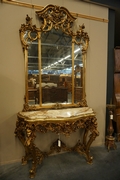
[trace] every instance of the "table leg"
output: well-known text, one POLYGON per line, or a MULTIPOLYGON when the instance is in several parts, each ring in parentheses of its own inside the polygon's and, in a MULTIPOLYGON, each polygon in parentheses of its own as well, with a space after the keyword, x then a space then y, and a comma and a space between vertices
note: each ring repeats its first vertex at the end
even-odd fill
POLYGON ((94 157, 90 156, 90 147, 92 143, 99 134, 99 132, 97 130, 96 118, 92 118, 88 121, 86 121, 84 134, 83 137, 83 141, 81 144, 80 139, 78 142, 73 149, 73 150, 78 152, 79 153, 84 155, 86 159, 89 164, 92 164, 93 158, 94 157), (90 133, 89 138, 88 140, 88 135, 89 131, 91 134, 90 133))
POLYGON ((43 159, 47 156, 47 153, 44 152, 44 154, 39 148, 38 149, 34 143, 34 140, 36 136, 35 135, 35 131, 33 126, 32 125, 30 126, 31 125, 27 126, 26 131, 26 136, 25 147, 27 158, 28 160, 28 158, 32 159, 32 167, 29 173, 30 173, 30 178, 34 178, 35 177, 37 165, 42 163, 43 159))

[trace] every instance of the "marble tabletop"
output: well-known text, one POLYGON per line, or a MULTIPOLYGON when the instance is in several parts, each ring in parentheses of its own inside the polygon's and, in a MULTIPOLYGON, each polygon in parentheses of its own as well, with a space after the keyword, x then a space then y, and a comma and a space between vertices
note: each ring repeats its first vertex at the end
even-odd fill
POLYGON ((32 121, 36 120, 57 119, 62 119, 60 120, 67 118, 78 117, 84 116, 95 115, 95 114, 92 108, 88 107, 80 107, 78 108, 73 108, 59 109, 55 110, 57 109, 41 110, 37 111, 21 112, 18 113, 18 116, 22 117, 26 120, 34 120, 32 121))

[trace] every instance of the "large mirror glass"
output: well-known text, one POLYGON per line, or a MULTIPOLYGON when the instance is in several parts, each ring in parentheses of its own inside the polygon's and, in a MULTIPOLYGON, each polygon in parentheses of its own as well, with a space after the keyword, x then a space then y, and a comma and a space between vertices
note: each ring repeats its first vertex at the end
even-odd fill
POLYGON ((68 78, 71 79, 72 75, 72 61, 71 57, 72 51, 72 38, 61 31, 61 29, 57 30, 57 32, 54 28, 46 33, 43 32, 41 36, 41 72, 42 97, 42 102, 43 104, 50 103, 71 103, 71 94, 72 92, 69 86, 68 78))
POLYGON ((86 54, 88 46, 89 38, 86 32, 84 32, 84 25, 78 27, 80 28, 75 33, 73 30, 73 24, 76 18, 72 16, 66 8, 52 5, 48 5, 41 11, 36 11, 37 15, 41 23, 40 27, 36 27, 36 25, 32 25, 32 19, 27 14, 26 20, 26 24, 22 24, 20 30, 20 36, 23 47, 25 59, 25 101, 24 110, 36 110, 41 108, 60 107, 71 107, 84 104, 85 100, 85 74, 86 54))

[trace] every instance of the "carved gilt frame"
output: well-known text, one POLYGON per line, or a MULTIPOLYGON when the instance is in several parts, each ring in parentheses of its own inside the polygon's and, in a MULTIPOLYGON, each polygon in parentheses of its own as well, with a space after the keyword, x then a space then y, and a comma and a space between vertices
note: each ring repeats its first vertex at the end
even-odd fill
MULTIPOLYGON (((83 92, 83 98, 79 103, 75 104, 74 101, 74 93, 73 93, 72 97, 72 103, 68 105, 63 104, 59 104, 57 103, 51 106, 42 106, 41 97, 41 93, 40 96, 40 101, 39 105, 29 105, 28 102, 28 73, 27 69, 28 61, 28 49, 29 43, 37 39, 39 39, 38 44, 38 55, 39 71, 40 73, 41 63, 41 43, 40 39, 41 37, 41 33, 49 31, 53 28, 57 30, 61 28, 63 32, 72 37, 72 67, 74 67, 74 46, 75 44, 80 45, 82 46, 83 62, 83 71, 86 72, 86 55, 89 43, 89 38, 88 33, 84 31, 85 27, 84 24, 78 27, 80 28, 75 33, 73 30, 73 23, 75 22, 76 18, 72 16, 68 10, 64 7, 57 6, 53 5, 49 5, 39 11, 36 11, 36 14, 42 23, 39 29, 38 27, 37 29, 36 25, 32 25, 32 18, 30 18, 27 14, 26 20, 26 24, 22 24, 20 30, 19 29, 20 37, 24 53, 25 61, 25 102, 23 110, 25 111, 38 110, 44 108, 55 108, 70 107, 83 106, 87 106, 85 90, 85 72, 83 75, 83 87, 84 91, 83 92), (30 36, 33 31, 36 35, 34 38, 30 36), (25 35, 28 30, 27 38, 25 40, 25 35)), ((74 92, 74 69, 72 72, 72 93, 73 91, 74 92)), ((41 84, 41 75, 39 79, 39 84, 41 84)))

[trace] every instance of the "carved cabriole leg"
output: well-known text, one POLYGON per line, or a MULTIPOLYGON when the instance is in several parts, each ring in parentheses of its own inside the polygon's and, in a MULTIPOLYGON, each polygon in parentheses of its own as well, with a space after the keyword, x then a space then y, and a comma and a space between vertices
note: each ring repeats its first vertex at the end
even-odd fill
POLYGON ((48 155, 45 153, 41 152, 39 148, 38 149, 34 143, 35 137, 36 137, 35 132, 35 127, 31 124, 27 124, 26 127, 26 137, 25 146, 26 154, 25 159, 28 159, 26 160, 31 159, 32 161, 32 167, 30 171, 30 178, 34 178, 35 177, 37 165, 42 163, 43 159, 48 155))
POLYGON ((24 121, 23 120, 19 118, 16 123, 15 136, 18 137, 18 138, 25 148, 25 156, 22 158, 22 165, 28 164, 27 163, 28 157, 27 159, 29 152, 28 154, 29 150, 27 147, 25 147, 26 135, 25 131, 26 132, 25 128, 26 130, 26 125, 24 121))
POLYGON ((33 143, 34 137, 35 139, 34 130, 29 128, 27 124, 26 126, 26 130, 25 135, 26 133, 26 138, 24 144, 25 151, 25 155, 22 159, 22 164, 24 165, 27 161, 32 159, 33 157, 31 149, 31 146, 35 145, 33 143))
POLYGON ((79 153, 79 154, 83 154, 86 158, 85 150, 84 149, 84 145, 79 141, 81 140, 79 140, 76 145, 72 148, 72 150, 79 153))
POLYGON ((93 157, 92 156, 91 157, 89 153, 90 151, 90 147, 92 143, 95 139, 97 136, 98 135, 94 132, 93 131, 90 135, 90 138, 87 143, 86 150, 86 154, 87 162, 91 164, 92 164, 93 157))
POLYGON ((33 144, 31 144, 30 151, 31 149, 32 159, 32 167, 29 172, 30 178, 34 178, 36 173, 37 163, 38 165, 37 160, 37 158, 35 149, 35 145, 33 144))
POLYGON ((87 161, 87 163, 92 164, 92 159, 94 159, 90 156, 89 152, 91 151, 89 150, 91 143, 92 145, 92 141, 88 140, 88 143, 87 141, 87 137, 89 130, 87 129, 86 128, 83 136, 83 143, 80 142, 80 139, 73 149, 75 151, 79 153, 84 155, 87 161))
POLYGON ((35 144, 33 144, 32 146, 31 144, 30 150, 31 148, 32 158, 32 167, 30 171, 29 170, 30 174, 30 178, 34 178, 35 177, 37 165, 42 163, 43 159, 47 156, 47 153, 44 152, 44 153, 40 151, 41 150, 37 148, 35 144))
POLYGON ((96 117, 94 117, 90 119, 92 120, 90 121, 89 122, 87 128, 91 133, 89 136, 89 139, 86 145, 86 150, 85 148, 86 153, 86 157, 89 164, 90 163, 91 165, 92 161, 93 157, 92 158, 89 154, 90 150, 90 147, 92 143, 96 138, 99 134, 98 129, 97 131, 97 126, 96 117))
POLYGON ((97 118, 93 117, 92 118, 86 121, 85 129, 83 137, 83 144, 80 143, 80 139, 74 148, 73 149, 79 153, 82 153, 86 158, 88 163, 91 164, 92 164, 93 157, 89 155, 91 154, 89 154, 90 152, 90 147, 92 143, 99 134, 97 130, 97 126, 96 119, 97 118), (91 135, 90 133, 89 138, 87 142, 88 133, 91 132, 91 135))
POLYGON ((83 143, 84 149, 85 153, 84 151, 85 155, 86 159, 87 159, 87 163, 92 164, 92 160, 93 158, 94 157, 90 156, 89 152, 90 154, 90 145, 91 145, 93 141, 92 140, 90 144, 90 138, 87 143, 87 140, 89 129, 85 129, 84 135, 83 138, 83 143))
POLYGON ((16 125, 15 132, 14 133, 17 138, 18 136, 18 138, 23 145, 24 145, 25 139, 25 125, 24 121, 21 121, 17 120, 16 125))
POLYGON ((29 161, 27 160, 32 160, 32 167, 30 171, 30 178, 34 178, 35 176, 37 164, 42 162, 42 161, 44 157, 43 153, 35 146, 34 141, 34 140, 36 136, 35 135, 35 127, 33 125, 27 124, 23 120, 19 118, 16 124, 15 134, 19 139, 23 145, 25 149, 25 155, 22 159, 22 165, 24 165, 29 161))
POLYGON ((88 133, 89 130, 87 129, 84 130, 83 140, 83 144, 85 149, 86 149, 86 146, 88 133))
POLYGON ((35 146, 33 142, 35 138, 35 130, 34 126, 28 124, 26 127, 26 137, 27 135, 25 145, 27 149, 28 147, 28 152, 27 156, 29 156, 27 158, 31 157, 32 161, 32 167, 30 171, 30 178, 34 178, 36 171, 36 166, 37 164, 36 159, 37 157, 35 155, 35 146))

